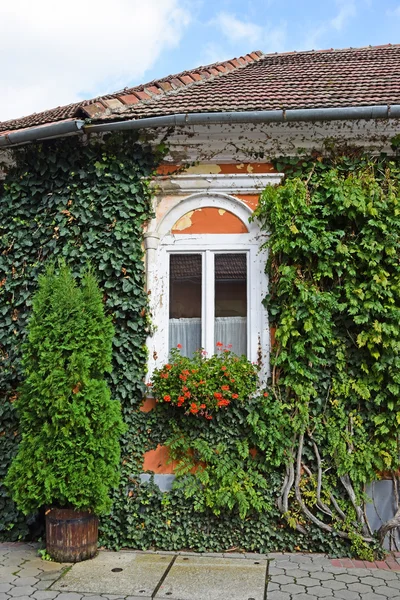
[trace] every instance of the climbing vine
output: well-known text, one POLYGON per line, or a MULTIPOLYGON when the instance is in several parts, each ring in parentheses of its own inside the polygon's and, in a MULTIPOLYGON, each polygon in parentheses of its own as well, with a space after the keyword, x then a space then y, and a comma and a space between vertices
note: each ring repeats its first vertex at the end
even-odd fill
MULTIPOLYGON (((84 143, 74 138, 27 146, 14 152, 15 164, 0 187, 0 274, 0 378, 0 538, 15 540, 38 531, 34 514, 26 521, 17 511, 2 482, 18 444, 18 421, 14 405, 21 379, 21 346, 26 336, 26 322, 37 281, 47 259, 64 258, 76 276, 80 276, 89 262, 92 266, 103 290, 106 310, 113 318, 115 333, 113 344, 113 368, 109 381, 112 397, 121 402, 125 421, 130 429, 135 429, 135 408, 140 404, 143 392, 143 375, 147 358, 145 344, 149 323, 145 290, 142 240, 143 226, 152 214, 149 181, 158 159, 157 152, 137 142, 133 136, 113 135, 103 139, 94 139, 84 143)), ((132 437, 127 434, 122 441, 123 469, 121 486, 125 489, 131 461, 141 459, 143 451, 141 444, 132 444, 132 437)))
MULTIPOLYGON (((282 186, 265 189, 255 215, 268 233, 270 292, 266 302, 275 328, 276 343, 273 350, 271 391, 277 403, 290 408, 292 441, 278 503, 280 511, 298 531, 305 532, 307 522, 312 522, 324 531, 352 541, 357 553, 371 558, 371 548, 375 543, 365 512, 365 485, 385 471, 393 474, 395 495, 398 491, 400 403, 400 265, 398 253, 400 238, 400 167, 397 161, 386 159, 338 158, 329 161, 318 158, 298 164, 298 160, 283 161, 277 168, 286 168, 287 176, 282 186)), ((378 537, 381 543, 385 534, 400 523, 400 511, 395 519, 381 528, 378 537)))

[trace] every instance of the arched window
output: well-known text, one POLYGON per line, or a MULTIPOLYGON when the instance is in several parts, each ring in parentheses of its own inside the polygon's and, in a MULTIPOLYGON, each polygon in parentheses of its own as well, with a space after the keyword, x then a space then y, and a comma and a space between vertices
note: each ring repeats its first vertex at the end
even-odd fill
POLYGON ((153 369, 167 362, 170 349, 180 344, 182 355, 191 356, 195 350, 202 348, 209 355, 215 352, 217 343, 221 343, 239 355, 244 353, 251 361, 260 363, 263 373, 268 373, 269 335, 267 314, 262 302, 267 292, 267 279, 265 273, 266 253, 261 247, 265 239, 255 221, 249 222, 252 211, 243 201, 223 193, 198 193, 177 202, 145 235, 146 243, 148 288, 154 329, 148 341, 149 353, 149 377, 153 369))

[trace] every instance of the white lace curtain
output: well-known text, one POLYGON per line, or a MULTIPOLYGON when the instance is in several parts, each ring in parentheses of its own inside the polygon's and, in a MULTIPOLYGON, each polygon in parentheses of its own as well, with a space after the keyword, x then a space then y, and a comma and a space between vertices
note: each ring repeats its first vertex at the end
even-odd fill
MULTIPOLYGON (((182 347, 181 352, 183 356, 192 357, 194 352, 201 347, 201 318, 183 318, 181 319, 169 319, 169 345, 170 349, 176 347, 179 343, 182 347)), ((231 345, 231 351, 238 355, 247 354, 247 317, 217 317, 215 320, 215 343, 220 342, 226 346, 231 345)))

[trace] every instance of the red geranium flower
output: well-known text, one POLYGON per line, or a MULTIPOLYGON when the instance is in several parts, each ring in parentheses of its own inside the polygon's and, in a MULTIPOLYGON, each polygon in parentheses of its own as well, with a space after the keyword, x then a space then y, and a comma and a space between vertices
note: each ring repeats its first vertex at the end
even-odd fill
POLYGON ((229 385, 224 385, 220 387, 222 388, 221 389, 224 391, 228 391, 229 389, 229 385))
POLYGON ((182 345, 181 344, 177 344, 177 348, 180 349, 182 348, 182 345))
POLYGON ((217 406, 222 407, 228 406, 230 403, 230 401, 226 399, 222 398, 222 399, 218 401, 217 406))
POLYGON ((165 395, 163 399, 165 400, 163 401, 170 402, 171 400, 171 399, 170 395, 165 395))
POLYGON ((238 394, 234 393, 233 395, 232 393, 232 398, 235 399, 237 399, 239 397, 238 394))
POLYGON ((216 392, 215 391, 214 396, 216 399, 222 398, 222 393, 218 392, 216 392))
POLYGON ((222 342, 218 342, 217 341, 216 346, 219 348, 223 347, 223 343, 222 342))

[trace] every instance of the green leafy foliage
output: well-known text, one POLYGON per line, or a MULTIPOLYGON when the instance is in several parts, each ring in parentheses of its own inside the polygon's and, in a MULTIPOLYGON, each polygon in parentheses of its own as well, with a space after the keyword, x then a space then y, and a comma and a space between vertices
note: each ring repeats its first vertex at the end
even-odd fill
MULTIPOLYGON (((143 226, 151 215, 151 195, 149 181, 158 159, 148 146, 141 144, 131 135, 109 135, 103 139, 94 138, 85 143, 73 138, 30 145, 14 151, 15 167, 10 169, 4 182, 0 186, 0 317, 0 539, 16 540, 35 532, 36 525, 32 516, 26 519, 18 511, 3 483, 6 472, 17 450, 19 439, 19 425, 15 408, 16 392, 22 380, 21 348, 26 338, 26 323, 39 275, 46 259, 65 258, 77 279, 89 261, 99 279, 107 314, 112 315, 115 332, 112 356, 112 372, 107 376, 112 398, 121 403, 124 421, 135 432, 141 417, 134 410, 142 401, 144 372, 146 363, 145 340, 148 332, 147 299, 144 289, 143 226)), ((131 463, 139 464, 146 444, 144 432, 138 442, 128 432, 122 439, 122 468, 121 489, 125 493, 127 479, 132 471, 131 463)))
POLYGON ((329 536, 312 525, 305 536, 293 531, 275 505, 282 483, 283 465, 286 461, 285 451, 291 440, 285 440, 285 430, 279 427, 288 421, 281 417, 281 422, 274 421, 275 410, 270 412, 271 398, 262 394, 243 403, 229 406, 227 410, 217 411, 211 421, 190 416, 166 403, 158 403, 155 410, 142 414, 141 428, 146 432, 146 449, 161 443, 174 445, 172 452, 179 460, 178 475, 173 490, 163 494, 154 483, 140 483, 139 474, 131 476, 128 490, 115 501, 110 517, 102 520, 100 542, 114 549, 125 547, 145 549, 160 548, 167 550, 187 549, 219 552, 233 550, 243 550, 259 552, 278 551, 328 551, 333 555, 342 555, 348 552, 342 540, 334 534, 329 536), (260 426, 261 420, 277 443, 276 451, 268 446, 268 439, 263 436, 264 427, 260 426), (190 445, 194 453, 182 455, 180 443, 184 451, 190 445), (246 505, 255 499, 260 512, 246 505), (207 466, 200 463, 200 453, 210 461, 207 466), (259 415, 258 424, 254 424, 255 414, 259 415), (193 466, 198 471, 184 472, 193 466), (259 448, 265 444, 265 452, 259 448), (202 483, 208 474, 206 485, 202 483), (272 455, 271 462, 265 459, 272 455), (223 453, 215 454, 219 448, 223 453))
POLYGON ((114 332, 110 317, 105 317, 101 294, 93 275, 89 270, 83 274, 81 287, 77 286, 69 268, 64 265, 57 274, 51 265, 39 279, 39 287, 32 301, 33 310, 27 326, 27 340, 23 347, 23 365, 24 377, 16 407, 20 417, 21 440, 17 454, 10 467, 5 482, 11 490, 17 506, 27 515, 45 505, 88 510, 100 515, 111 510, 110 488, 118 486, 120 454, 119 438, 123 431, 120 403, 111 399, 104 374, 111 371, 111 351, 114 332))
POLYGON ((365 485, 384 471, 397 471, 399 467, 400 376, 400 266, 398 255, 400 236, 400 169, 397 161, 381 157, 376 159, 339 157, 327 160, 320 157, 302 162, 297 159, 281 160, 279 166, 288 172, 284 183, 276 188, 268 187, 262 195, 256 215, 268 233, 270 292, 266 301, 275 331, 276 342, 272 356, 272 387, 275 399, 291 411, 293 445, 292 454, 297 457, 296 495, 288 496, 292 507, 287 516, 297 514, 294 523, 300 522, 296 508, 302 493, 306 508, 313 509, 320 523, 346 531, 356 553, 372 556, 366 544, 362 512, 365 485), (345 519, 334 505, 336 497, 336 506, 347 514, 354 512, 354 519, 345 519), (317 471, 322 480, 318 498, 315 486, 317 471), (330 472, 330 477, 323 477, 322 472, 330 472))

